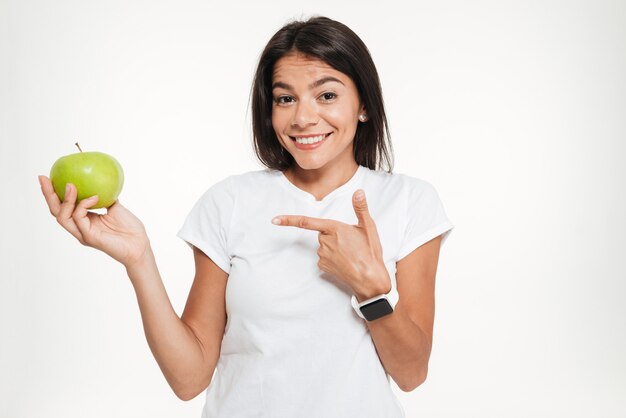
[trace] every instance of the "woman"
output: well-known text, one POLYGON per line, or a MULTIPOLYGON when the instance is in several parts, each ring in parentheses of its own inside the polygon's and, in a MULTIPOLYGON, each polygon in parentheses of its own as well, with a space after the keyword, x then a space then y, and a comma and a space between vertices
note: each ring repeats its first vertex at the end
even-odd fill
POLYGON ((51 211, 60 224, 84 244, 98 248, 124 264, 136 292, 148 343, 169 384, 180 399, 190 400, 207 388, 203 417, 400 417, 404 415, 388 383, 390 375, 403 391, 411 391, 425 380, 431 347, 434 310, 434 285, 440 245, 452 228, 434 188, 422 180, 392 173, 385 114, 379 80, 368 50, 356 34, 339 22, 320 17, 283 26, 270 40, 259 61, 252 92, 253 128, 256 154, 267 169, 231 176, 211 187, 195 204, 178 235, 193 248, 196 272, 183 315, 179 319, 169 302, 143 224, 117 201, 104 216, 88 212, 98 197, 87 198, 75 205, 77 190, 69 183, 64 203, 58 200, 47 177, 40 176, 43 192, 51 211), (377 171, 385 161, 390 171, 377 171))

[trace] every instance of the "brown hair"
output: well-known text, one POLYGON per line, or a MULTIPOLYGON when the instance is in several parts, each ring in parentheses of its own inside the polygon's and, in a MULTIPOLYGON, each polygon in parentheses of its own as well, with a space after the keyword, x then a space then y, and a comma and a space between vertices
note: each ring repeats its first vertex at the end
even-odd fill
POLYGON ((255 151, 258 158, 266 167, 283 171, 294 164, 295 160, 281 145, 272 126, 272 76, 275 63, 284 56, 297 51, 307 56, 321 60, 350 77, 356 86, 360 98, 368 114, 368 122, 358 124, 353 145, 353 151, 357 164, 373 169, 386 168, 390 174, 393 169, 393 153, 378 73, 368 50, 362 40, 349 28, 343 24, 325 17, 314 17, 304 21, 296 21, 286 24, 271 38, 261 55, 255 74, 252 90, 252 121, 255 151))

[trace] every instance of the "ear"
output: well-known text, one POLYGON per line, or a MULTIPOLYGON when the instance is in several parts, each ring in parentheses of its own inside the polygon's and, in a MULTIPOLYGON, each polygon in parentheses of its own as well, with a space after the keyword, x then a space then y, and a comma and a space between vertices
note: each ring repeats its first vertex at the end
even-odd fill
POLYGON ((361 105, 358 114, 358 118, 360 122, 365 122, 369 120, 369 116, 367 111, 364 105, 362 103, 361 105))

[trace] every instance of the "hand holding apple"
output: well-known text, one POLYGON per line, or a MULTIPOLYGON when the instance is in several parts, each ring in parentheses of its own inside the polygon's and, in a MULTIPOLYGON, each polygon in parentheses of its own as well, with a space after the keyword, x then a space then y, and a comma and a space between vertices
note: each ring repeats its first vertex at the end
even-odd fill
POLYGON ((81 152, 59 158, 51 168, 50 177, 54 190, 61 201, 65 199, 66 184, 73 183, 78 189, 77 203, 93 195, 98 195, 98 203, 92 208, 108 208, 115 202, 122 189, 124 181, 124 176, 122 168, 118 161, 111 156, 100 152, 82 152, 77 142, 76 145, 81 152))
POLYGON ((63 199, 59 199, 59 194, 48 177, 40 175, 39 180, 41 188, 51 214, 55 217, 58 223, 84 245, 92 247, 104 252, 124 265, 128 268, 142 261, 147 256, 151 255, 150 243, 144 227, 141 221, 117 200, 113 200, 104 215, 89 211, 87 209, 105 206, 98 204, 100 197, 96 195, 80 199, 76 186, 72 183, 63 181, 62 191, 63 199))

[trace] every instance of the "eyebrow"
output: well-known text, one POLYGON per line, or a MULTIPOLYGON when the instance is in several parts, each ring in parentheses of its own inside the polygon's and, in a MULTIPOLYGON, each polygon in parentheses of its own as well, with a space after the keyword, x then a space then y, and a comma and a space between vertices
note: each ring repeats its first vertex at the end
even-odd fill
MULTIPOLYGON (((310 84, 308 88, 313 89, 322 85, 329 82, 337 82, 343 85, 345 84, 335 77, 331 76, 326 76, 310 84)), ((283 88, 289 90, 294 90, 293 86, 283 82, 278 82, 272 83, 272 90, 276 88, 283 88)))

